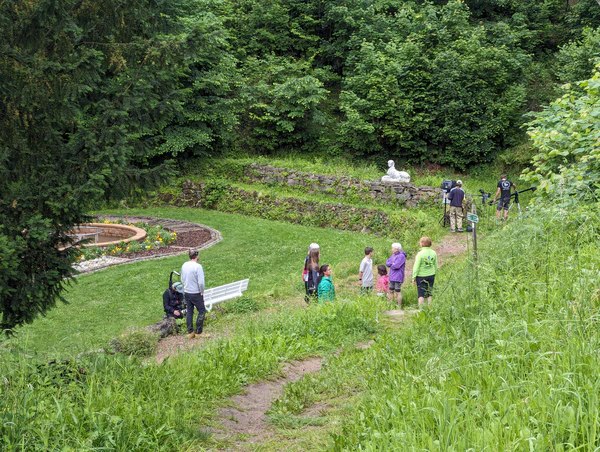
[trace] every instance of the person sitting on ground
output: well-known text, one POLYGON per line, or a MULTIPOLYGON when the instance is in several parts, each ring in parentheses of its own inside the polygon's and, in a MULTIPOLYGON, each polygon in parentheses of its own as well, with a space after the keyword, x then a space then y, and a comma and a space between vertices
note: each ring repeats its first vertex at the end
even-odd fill
POLYGON ((183 290, 184 292, 183 284, 179 282, 174 282, 163 294, 163 304, 165 313, 168 318, 174 318, 179 319, 183 318, 182 310, 183 304, 183 290))
POLYGON ((320 267, 319 273, 318 296, 318 303, 333 301, 335 300, 335 289, 331 279, 332 271, 330 265, 324 265, 320 267))
POLYGON ((378 296, 385 296, 388 300, 390 295, 389 286, 389 277, 387 273, 387 269, 385 265, 379 264, 377 269, 379 276, 376 287, 378 296))

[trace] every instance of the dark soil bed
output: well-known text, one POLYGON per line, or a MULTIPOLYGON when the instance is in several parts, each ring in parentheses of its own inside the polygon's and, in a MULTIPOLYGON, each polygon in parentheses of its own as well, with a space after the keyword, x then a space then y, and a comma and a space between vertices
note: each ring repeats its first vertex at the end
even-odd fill
POLYGON ((182 252, 181 248, 198 248, 211 239, 211 235, 209 231, 202 229, 192 231, 182 232, 177 235, 177 240, 171 245, 164 247, 146 250, 142 250, 134 253, 129 253, 122 256, 133 259, 144 257, 175 254, 182 252))
POLYGON ((192 231, 186 232, 182 232, 177 235, 177 240, 173 245, 178 247, 195 248, 200 246, 207 242, 211 239, 211 235, 209 231, 204 229, 200 229, 192 231))

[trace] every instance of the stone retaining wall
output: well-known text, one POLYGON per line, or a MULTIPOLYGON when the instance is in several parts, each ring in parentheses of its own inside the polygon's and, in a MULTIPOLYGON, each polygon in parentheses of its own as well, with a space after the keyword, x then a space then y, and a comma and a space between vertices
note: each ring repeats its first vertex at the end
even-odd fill
POLYGON ((393 235, 398 231, 405 229, 415 229, 415 218, 401 214, 399 208, 397 212, 387 213, 378 209, 358 208, 350 205, 319 202, 290 197, 276 197, 256 191, 249 191, 233 186, 219 186, 193 182, 189 180, 182 183, 182 189, 180 194, 176 196, 169 194, 161 195, 160 200, 165 204, 183 207, 199 207, 213 209, 224 212, 257 217, 269 220, 282 221, 308 226, 326 227, 341 230, 361 231, 381 235, 393 235))
POLYGON ((340 177, 332 175, 321 175, 305 172, 281 168, 275 168, 270 166, 253 163, 245 171, 245 177, 248 181, 269 184, 281 184, 296 188, 304 189, 307 193, 320 193, 331 197, 348 198, 348 196, 357 195, 407 207, 415 207, 420 203, 440 202, 442 198, 442 191, 438 188, 427 186, 416 186, 410 183, 383 183, 379 181, 362 181, 358 179, 344 176, 340 177))

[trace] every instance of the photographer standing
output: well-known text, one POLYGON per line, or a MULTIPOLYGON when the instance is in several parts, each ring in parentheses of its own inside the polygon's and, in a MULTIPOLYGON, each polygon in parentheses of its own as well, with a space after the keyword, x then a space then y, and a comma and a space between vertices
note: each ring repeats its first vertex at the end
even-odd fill
POLYGON ((463 232, 462 224, 464 215, 463 210, 463 201, 465 197, 465 193, 462 187, 462 181, 457 179, 456 183, 456 187, 452 188, 448 194, 447 197, 450 202, 450 208, 449 212, 450 222, 450 231, 454 233, 457 229, 456 230, 456 226, 458 226, 458 231, 463 232))
POLYGON ((507 179, 507 175, 503 174, 499 177, 501 178, 497 185, 497 190, 491 203, 492 205, 500 195, 500 199, 497 205, 496 210, 497 222, 500 222, 501 210, 504 210, 504 221, 506 221, 508 214, 508 210, 510 202, 511 194, 511 187, 514 187, 514 191, 517 192, 516 185, 507 179))

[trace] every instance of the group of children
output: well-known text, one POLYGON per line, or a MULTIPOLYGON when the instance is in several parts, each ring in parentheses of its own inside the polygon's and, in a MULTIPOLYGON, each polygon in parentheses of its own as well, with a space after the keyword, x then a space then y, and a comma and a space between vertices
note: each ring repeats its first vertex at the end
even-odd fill
MULTIPOLYGON (((320 248, 318 244, 312 243, 309 247, 307 256, 304 263, 303 279, 306 291, 305 300, 308 304, 312 300, 316 300, 320 303, 335 300, 335 290, 331 277, 332 271, 329 265, 319 266, 320 248)), ((400 243, 394 242, 391 247, 393 252, 385 265, 381 264, 377 266, 378 278, 376 286, 377 295, 393 300, 395 292, 399 309, 402 307, 402 296, 401 287, 404 282, 406 255, 400 243)), ((437 254, 431 248, 432 243, 430 237, 422 237, 420 241, 421 249, 415 258, 412 280, 417 286, 419 308, 423 306, 426 296, 430 304, 437 265, 437 254)), ((371 293, 373 289, 373 265, 372 258, 374 249, 368 246, 365 250, 365 257, 360 264, 358 278, 361 284, 360 295, 371 293)))

